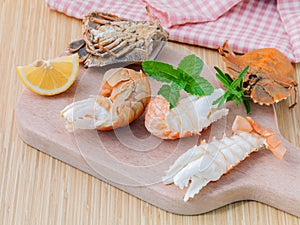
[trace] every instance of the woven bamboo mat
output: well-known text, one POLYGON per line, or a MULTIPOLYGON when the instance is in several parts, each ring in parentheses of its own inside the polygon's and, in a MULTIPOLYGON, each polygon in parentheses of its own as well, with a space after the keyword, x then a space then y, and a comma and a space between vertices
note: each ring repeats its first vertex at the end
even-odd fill
MULTIPOLYGON (((0 93, 1 99, 0 124, 0 224, 6 225, 17 224, 44 224, 122 224, 207 224, 281 224, 288 225, 300 224, 300 219, 266 205, 252 201, 246 201, 238 202, 199 216, 183 216, 171 214, 138 199, 103 182, 63 163, 28 146, 19 138, 15 124, 14 107, 23 88, 16 74, 15 67, 33 62, 36 58, 52 58, 62 53, 69 42, 78 38, 81 33, 81 22, 48 9, 44 1, 36 0, 22 0, 10 1, 2 0, 0 6, 0 35, 1 51, 0 55, 1 71, 0 93)), ((299 128, 299 105, 292 111, 287 109, 290 102, 282 102, 276 106, 280 128, 285 137, 300 146, 300 137, 296 135, 299 128)), ((210 65, 216 65, 222 68, 223 65, 216 51, 190 46, 184 46, 201 57, 210 65)), ((169 45, 179 50, 183 45, 171 43, 169 45)), ((300 76, 300 64, 296 65, 298 80, 300 76)))

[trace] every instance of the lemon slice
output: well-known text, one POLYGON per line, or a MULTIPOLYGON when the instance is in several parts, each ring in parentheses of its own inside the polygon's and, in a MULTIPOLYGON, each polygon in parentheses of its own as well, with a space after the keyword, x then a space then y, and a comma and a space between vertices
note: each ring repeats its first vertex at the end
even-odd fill
POLYGON ((42 95, 55 95, 63 92, 67 90, 74 82, 78 74, 79 68, 79 57, 77 53, 72 55, 64 56, 53 59, 47 60, 38 60, 31 64, 24 66, 17 66, 17 72, 19 77, 24 85, 29 89, 35 93, 42 95))

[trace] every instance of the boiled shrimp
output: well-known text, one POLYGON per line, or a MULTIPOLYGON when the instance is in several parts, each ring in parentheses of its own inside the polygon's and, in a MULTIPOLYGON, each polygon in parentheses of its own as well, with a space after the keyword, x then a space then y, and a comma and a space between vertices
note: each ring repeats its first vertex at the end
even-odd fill
POLYGON ((171 109, 168 101, 163 96, 159 95, 150 101, 145 116, 145 126, 150 133, 158 137, 165 139, 174 139, 198 134, 212 123, 227 115, 228 113, 228 109, 212 104, 215 100, 224 94, 223 89, 215 89, 211 95, 207 96, 197 96, 191 95, 180 100, 175 107, 171 109))
POLYGON ((83 100, 74 102, 66 107, 61 111, 61 115, 66 121, 66 129, 71 132, 75 129, 87 129, 110 130, 127 125, 141 116, 150 100, 150 84, 145 74, 141 71, 138 72, 131 69, 123 68, 119 68, 115 69, 111 69, 105 73, 100 88, 100 94, 96 96, 92 96, 83 100))
POLYGON ((166 173, 162 180, 166 184, 174 183, 182 189, 185 187, 189 186, 183 200, 187 202, 189 198, 193 198, 199 191, 211 181, 217 181, 222 175, 226 173, 243 160, 251 153, 266 148, 270 150, 277 158, 282 159, 287 149, 282 145, 278 136, 271 130, 262 126, 249 117, 245 118, 240 116, 237 116, 233 124, 232 129, 234 134, 230 137, 225 136, 219 140, 214 139, 212 142, 208 143, 203 142, 198 146, 193 147, 179 157, 166 173))

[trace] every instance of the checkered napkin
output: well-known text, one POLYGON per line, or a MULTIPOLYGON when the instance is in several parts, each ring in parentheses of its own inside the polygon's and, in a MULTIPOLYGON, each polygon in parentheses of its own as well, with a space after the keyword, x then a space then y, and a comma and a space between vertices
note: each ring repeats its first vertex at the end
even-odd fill
POLYGON ((217 48, 223 44, 225 40, 229 40, 229 45, 235 52, 244 53, 258 48, 273 47, 279 49, 293 62, 300 62, 300 0, 229 0, 225 1, 215 0, 128 0, 104 0, 100 1, 88 0, 83 1, 79 0, 46 0, 47 5, 51 8, 66 14, 80 19, 89 12, 94 11, 98 11, 114 13, 120 17, 135 20, 149 20, 144 6, 149 5, 153 15, 160 20, 162 24, 168 31, 170 35, 170 40, 212 48, 217 48))

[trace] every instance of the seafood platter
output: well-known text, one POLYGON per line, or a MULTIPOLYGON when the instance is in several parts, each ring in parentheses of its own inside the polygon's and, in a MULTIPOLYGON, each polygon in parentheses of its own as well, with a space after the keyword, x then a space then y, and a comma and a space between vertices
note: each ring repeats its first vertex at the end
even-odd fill
MULTIPOLYGON (((189 215, 204 213, 233 202, 250 199, 262 202, 296 215, 300 217, 300 149, 283 138, 277 126, 276 115, 273 105, 288 98, 294 99, 289 110, 297 106, 297 85, 294 68, 281 52, 273 48, 258 49, 243 55, 236 55, 231 49, 227 41, 219 48, 219 52, 226 66, 226 73, 207 65, 196 55, 177 52, 167 45, 168 35, 159 22, 149 15, 151 21, 128 21, 110 13, 92 12, 83 18, 82 38, 71 42, 67 49, 67 54, 72 56, 72 65, 79 63, 76 80, 63 91, 49 96, 33 93, 38 88, 29 85, 23 92, 16 106, 16 116, 19 133, 22 139, 31 146, 119 188, 147 202, 173 213, 189 215)), ((23 82, 28 82, 33 77, 31 70, 19 67, 18 72, 23 82), (31 73, 27 81, 25 75, 31 73)), ((45 70, 51 70, 49 61, 45 63, 35 62, 34 67, 42 65, 45 70)), ((66 66, 64 57, 60 64, 66 66)), ((75 66, 71 72, 75 74, 75 66)), ((68 71, 64 68, 58 71, 68 71)))

